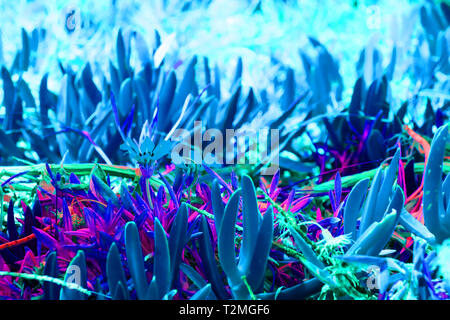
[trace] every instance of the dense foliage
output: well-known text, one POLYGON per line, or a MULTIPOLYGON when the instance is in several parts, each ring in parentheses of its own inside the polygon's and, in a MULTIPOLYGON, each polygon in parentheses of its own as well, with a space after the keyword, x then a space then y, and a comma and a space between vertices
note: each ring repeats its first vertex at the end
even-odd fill
MULTIPOLYGON (((82 26, 67 23, 76 11, 67 13, 64 33, 69 38, 77 34, 89 49, 102 54, 76 62, 69 60, 69 53, 59 59, 44 49, 55 41, 43 27, 21 31, 21 47, 11 55, 10 45, 0 45, 2 96, 0 124, 0 296, 5 299, 383 299, 450 299, 450 233, 449 42, 450 6, 444 2, 426 1, 408 5, 389 50, 387 61, 373 39, 362 49, 356 62, 356 78, 341 71, 340 64, 350 65, 348 60, 336 58, 319 37, 308 36, 299 48, 295 47, 296 67, 290 58, 274 54, 264 66, 266 79, 252 82, 244 72, 249 57, 238 57, 231 73, 212 56, 195 54, 186 59, 182 46, 174 50, 174 37, 157 31, 126 28, 115 20, 99 26, 87 15, 82 26), (178 127, 194 134, 196 121, 201 121, 203 129, 279 129, 279 150, 272 150, 257 164, 197 164, 189 158, 182 164, 174 163, 170 151, 174 145, 169 138, 178 127), (274 153, 279 151, 279 170, 272 176, 262 176, 262 169, 274 162, 274 153), (102 40, 93 48, 89 45, 102 36, 115 43, 109 53, 102 40), (153 47, 147 44, 152 33, 153 47), (113 32, 105 26, 119 27, 113 32)), ((275 12, 285 13, 288 22, 299 9, 293 1, 245 1, 249 19, 263 19, 275 12)), ((183 5, 176 1, 165 1, 158 14, 182 18, 210 13, 219 1, 190 1, 183 5)), ((124 10, 114 0, 108 10, 124 10)), ((364 3, 350 0, 352 11, 364 3)), ((192 53, 192 46, 186 46, 186 52, 192 53)))

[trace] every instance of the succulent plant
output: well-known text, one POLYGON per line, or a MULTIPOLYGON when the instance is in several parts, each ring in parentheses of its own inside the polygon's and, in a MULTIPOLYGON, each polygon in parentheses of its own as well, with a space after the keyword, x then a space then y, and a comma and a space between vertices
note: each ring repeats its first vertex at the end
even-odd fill
MULTIPOLYGON (((425 1, 402 8, 403 19, 391 39, 357 38, 370 21, 359 18, 361 30, 348 31, 336 26, 337 42, 333 45, 323 33, 321 20, 299 39, 298 28, 309 13, 292 1, 249 1, 221 7, 222 1, 163 1, 159 9, 153 3, 113 4, 81 10, 84 23, 66 21, 62 29, 37 26, 32 30, 20 29, 19 51, 12 45, 0 46, 1 81, 0 136, 0 294, 3 299, 82 300, 159 300, 398 299, 449 299, 448 246, 450 242, 449 83, 449 5, 425 1), (194 162, 198 147, 190 141, 182 164, 172 158, 178 129, 195 136, 199 120, 202 129, 215 129, 224 135, 229 129, 246 133, 262 129, 277 131, 278 148, 267 148, 257 163, 194 162), (216 34, 202 34, 202 51, 196 38, 207 20, 209 29, 222 32, 216 11, 219 5, 224 16, 234 8, 243 8, 232 17, 238 21, 245 19, 283 35, 287 41, 262 39, 260 30, 248 29, 253 38, 232 34, 245 42, 244 51, 239 43, 230 60, 228 47, 209 55, 216 34), (198 26, 182 30, 184 23, 174 24, 169 34, 166 24, 136 23, 142 12, 154 12, 158 18, 198 20, 198 26), (69 54, 75 47, 87 56, 74 61, 69 54), (274 174, 265 175, 263 170, 273 163, 279 167, 274 174), (45 51, 57 43, 62 55, 45 51), (125 7, 130 10, 122 18, 117 9, 125 7), (349 51, 358 53, 357 61, 350 57, 349 51)), ((215 149, 216 160, 228 156, 249 161, 257 141, 249 137, 244 149, 229 154, 225 145, 215 149)), ((358 5, 343 4, 344 12, 358 14, 358 5)), ((64 19, 73 19, 71 10, 64 19)), ((318 21, 324 13, 317 9, 318 21)), ((211 148, 212 139, 204 143, 211 148)), ((0 10, 9 13, 13 7, 0 10)))

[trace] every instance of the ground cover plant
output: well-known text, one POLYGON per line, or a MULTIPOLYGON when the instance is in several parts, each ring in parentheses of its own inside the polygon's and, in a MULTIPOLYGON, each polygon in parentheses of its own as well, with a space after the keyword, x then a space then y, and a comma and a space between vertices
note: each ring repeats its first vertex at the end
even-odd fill
POLYGON ((244 1, 228 5, 223 1, 169 1, 146 3, 113 1, 95 5, 85 0, 73 6, 61 0, 49 5, 37 1, 0 4, 5 22, 19 12, 16 29, 0 23, 1 100, 0 115, 0 292, 1 299, 46 300, 207 300, 352 299, 385 300, 450 298, 450 234, 449 41, 450 7, 447 1, 399 1, 387 24, 385 1, 342 1, 341 6, 325 0, 327 6, 336 6, 336 16, 330 17, 313 1, 244 1), (251 135, 242 150, 237 150, 239 135, 232 141, 231 162, 219 161, 231 155, 225 144, 215 145, 211 160, 201 156, 229 130, 246 134, 263 130, 274 132, 264 150, 261 141, 251 135), (183 140, 183 158, 176 158, 173 151, 182 139, 173 140, 180 130, 193 140, 183 140), (197 130, 217 133, 199 146, 195 141, 197 130), (32 11, 36 20, 24 22, 22 15, 32 11), (233 27, 248 22, 247 31, 240 33, 233 27), (318 24, 308 26, 300 17, 318 24))

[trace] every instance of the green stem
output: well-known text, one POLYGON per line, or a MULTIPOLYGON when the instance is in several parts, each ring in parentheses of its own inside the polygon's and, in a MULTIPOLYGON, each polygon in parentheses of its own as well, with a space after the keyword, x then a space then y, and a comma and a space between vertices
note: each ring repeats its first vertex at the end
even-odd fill
MULTIPOLYGON (((364 178, 368 178, 372 179, 375 175, 378 168, 374 169, 355 174, 348 176, 341 177, 341 183, 343 188, 351 187, 364 178)), ((320 193, 327 192, 334 189, 334 181, 329 181, 316 185, 311 189, 310 187, 306 187, 301 191, 308 191, 312 193, 320 193)), ((423 173, 425 168, 425 163, 414 163, 414 172, 418 174, 423 173)), ((443 167, 443 173, 446 174, 450 173, 450 162, 444 162, 443 167)))
POLYGON ((247 289, 252 300, 257 300, 256 296, 254 295, 253 290, 252 290, 250 285, 249 284, 245 275, 244 274, 241 278, 247 289))
MULTIPOLYGON (((103 164, 66 164, 62 165, 56 164, 50 164, 50 169, 55 172, 62 170, 69 173, 73 173, 79 176, 89 175, 95 166, 98 165, 108 174, 114 177, 119 177, 132 179, 136 178, 136 171, 132 168, 124 168, 116 166, 103 164)), ((29 171, 23 177, 29 178, 30 177, 40 176, 46 172, 46 168, 45 164, 36 164, 38 165, 22 166, 12 166, 0 167, 0 176, 5 176, 9 177, 22 172, 29 171)), ((155 178, 150 178, 150 183, 159 188, 163 183, 155 178)))

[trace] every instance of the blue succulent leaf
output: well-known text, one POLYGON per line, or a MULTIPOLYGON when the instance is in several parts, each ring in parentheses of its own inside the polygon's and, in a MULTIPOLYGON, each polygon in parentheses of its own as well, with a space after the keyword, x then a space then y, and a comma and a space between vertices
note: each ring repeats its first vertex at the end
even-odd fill
POLYGON ((179 274, 179 266, 181 262, 182 257, 183 249, 187 241, 187 231, 188 213, 186 205, 182 204, 179 208, 175 216, 175 218, 170 231, 168 244, 170 253, 171 271, 172 278, 171 281, 171 286, 173 285, 174 281, 176 281, 179 274))
POLYGON ((27 71, 28 68, 30 63, 30 40, 28 36, 28 34, 24 28, 21 28, 22 44, 22 49, 20 53, 20 70, 25 71, 27 71))
POLYGON ((239 256, 239 270, 245 275, 248 271, 251 263, 251 259, 257 243, 258 234, 262 218, 258 208, 255 188, 250 177, 244 174, 242 177, 241 184, 243 209, 243 236, 241 248, 239 256))
POLYGON ((129 299, 128 292, 128 291, 125 284, 120 281, 118 281, 116 287, 115 285, 115 290, 113 294, 112 295, 112 299, 115 300, 121 300, 119 301, 127 300, 129 299))
POLYGON ((92 79, 93 77, 92 71, 89 63, 87 63, 84 68, 81 74, 82 81, 83 87, 93 107, 96 107, 99 102, 101 101, 102 97, 101 92, 100 92, 95 84, 92 79))
POLYGON ((272 246, 273 236, 273 224, 274 226, 273 217, 273 208, 269 207, 265 213, 258 234, 257 243, 258 245, 256 246, 252 256, 250 265, 246 275, 249 285, 253 288, 255 292, 262 290, 262 287, 265 274, 271 246, 272 246))
POLYGON ((143 65, 144 65, 150 61, 150 58, 149 49, 145 40, 144 36, 139 32, 135 32, 134 36, 135 40, 134 43, 140 60, 143 65))
POLYGON ((222 130, 224 131, 227 129, 231 129, 233 128, 233 124, 234 118, 237 112, 238 104, 241 92, 241 87, 239 84, 234 91, 230 99, 225 107, 224 112, 223 121, 221 125, 222 130))
POLYGON ((371 161, 378 161, 385 158, 385 151, 384 138, 382 134, 379 130, 375 129, 373 129, 370 133, 367 143, 368 148, 367 149, 367 153, 371 161))
POLYGON ((289 67, 286 73, 286 78, 284 84, 284 89, 283 96, 282 96, 280 104, 281 104, 281 108, 284 109, 288 108, 294 100, 296 87, 294 70, 290 68, 289 67))
POLYGON ((447 174, 447 175, 442 184, 443 193, 444 201, 447 207, 447 211, 450 206, 450 174, 447 174))
POLYGON ((136 290, 137 297, 140 299, 145 299, 149 285, 148 284, 144 266, 144 261, 142 252, 141 243, 137 227, 134 222, 128 222, 125 226, 125 241, 127 261, 129 271, 133 280, 134 286, 136 290))
MULTIPOLYGON (((202 260, 204 271, 208 281, 211 283, 213 291, 219 299, 228 299, 230 294, 225 290, 224 285, 221 273, 219 271, 215 257, 211 239, 209 225, 204 216, 202 216, 200 223, 200 229, 202 233, 201 237, 199 239, 200 256, 202 260)), ((219 236, 219 231, 216 232, 219 236)))
POLYGON ((205 286, 207 283, 203 278, 194 268, 187 264, 183 263, 180 264, 180 269, 193 283, 199 289, 205 286))
POLYGON ((170 291, 163 296, 162 300, 172 300, 176 294, 178 290, 174 289, 170 291))
POLYGON ((441 222, 441 217, 445 217, 444 211, 442 191, 442 162, 444 157, 447 138, 448 138, 448 125, 444 125, 438 129, 432 141, 427 165, 425 169, 423 189, 424 190, 423 205, 423 214, 426 227, 435 235, 436 241, 441 242, 450 236, 450 232, 442 227, 441 222))
POLYGON ((63 199, 63 223, 64 229, 68 231, 72 231, 73 228, 72 223, 72 218, 70 213, 69 208, 67 204, 66 199, 63 199))
POLYGON ((380 186, 379 192, 376 203, 375 210, 373 218, 374 221, 379 221, 383 215, 389 202, 389 199, 392 193, 394 182, 397 176, 398 167, 399 165, 400 149, 398 149, 392 159, 391 163, 388 168, 385 172, 383 180, 380 186))
POLYGON ((170 106, 172 105, 175 94, 177 83, 175 72, 171 71, 162 88, 160 92, 160 96, 158 98, 158 114, 157 127, 158 131, 163 132, 167 129, 168 125, 168 121, 170 113, 170 106))
POLYGON ((141 120, 150 120, 153 114, 152 112, 149 98, 147 94, 149 90, 145 81, 141 76, 138 76, 137 78, 133 80, 133 88, 136 93, 139 104, 139 109, 142 110, 143 114, 143 119, 141 120))
POLYGON ((132 81, 130 78, 126 78, 121 84, 119 94, 118 105, 119 109, 118 109, 120 117, 123 119, 128 115, 129 115, 132 109, 133 103, 133 98, 132 81))
MULTIPOLYGON (((231 286, 237 285, 241 283, 241 276, 236 263, 235 240, 236 227, 235 225, 241 191, 238 188, 231 196, 225 208, 224 214, 218 236, 218 248, 219 260, 222 268, 229 279, 231 286)), ((243 256, 244 259, 250 260, 251 256, 243 256)), ((241 246, 241 252, 243 250, 241 246)))
POLYGON ((33 96, 31 91, 27 83, 22 79, 21 77, 17 83, 17 87, 19 95, 25 103, 26 107, 29 108, 36 110, 36 103, 33 96))
POLYGON ((324 284, 318 280, 318 279, 314 278, 309 280, 304 281, 301 283, 288 288, 282 289, 276 292, 261 293, 256 295, 258 299, 265 300, 304 300, 320 292, 320 291, 324 284))
POLYGON ((207 300, 208 296, 212 293, 211 286, 212 285, 208 284, 202 288, 195 293, 190 299, 191 300, 207 300))
POLYGON ((118 294, 125 299, 128 299, 129 297, 128 291, 125 286, 127 282, 122 264, 122 262, 119 251, 116 244, 112 243, 108 252, 106 263, 106 272, 108 284, 110 292, 116 296, 118 294))
POLYGON ((435 237, 428 229, 413 216, 408 212, 406 210, 402 210, 400 217, 399 223, 409 231, 431 243, 435 243, 435 237))
POLYGON ((54 238, 45 232, 37 228, 33 227, 33 232, 35 235, 37 240, 48 248, 52 250, 54 250, 58 248, 59 246, 58 241, 54 238))
POLYGON ((393 212, 388 214, 379 222, 373 222, 361 235, 357 240, 350 248, 346 253, 346 255, 372 255, 377 256, 391 237, 397 223, 400 212, 393 212))
POLYGON ((155 236, 155 250, 154 257, 153 274, 156 280, 159 296, 162 297, 169 291, 171 284, 173 267, 169 251, 169 245, 167 239, 166 233, 160 222, 158 218, 155 218, 154 222, 155 230, 154 228, 155 236))
POLYGON ((357 225, 357 220, 360 215, 361 210, 368 187, 369 183, 369 179, 367 178, 357 182, 357 183, 352 189, 350 193, 347 198, 344 210, 344 234, 351 234, 352 239, 356 241, 357 233, 356 227, 357 225))
MULTIPOLYGON (((44 272, 43 270, 44 275, 55 278, 58 278, 59 274, 57 266, 57 255, 55 251, 52 251, 47 254, 45 261, 44 272)), ((54 283, 48 282, 47 281, 43 283, 43 300, 58 300, 59 298, 60 286, 54 283)))
POLYGON ((11 241, 17 240, 19 238, 19 234, 15 223, 14 210, 14 203, 12 199, 11 199, 9 203, 7 214, 7 223, 8 239, 11 241))
POLYGON ((151 280, 149 285, 145 296, 143 299, 148 300, 161 300, 162 298, 159 293, 157 282, 155 276, 153 276, 152 280, 151 280))
POLYGON ((120 81, 122 81, 128 77, 129 77, 129 56, 126 50, 124 36, 123 38, 123 33, 121 29, 119 29, 116 42, 117 64, 118 62, 118 72, 120 79, 120 81))
POLYGON ((172 103, 169 114, 173 113, 178 114, 184 104, 188 94, 192 93, 195 96, 197 96, 197 87, 195 77, 195 66, 197 62, 197 58, 195 55, 190 61, 184 74, 183 79, 179 86, 172 103))
POLYGON ((364 109, 364 115, 375 116, 379 113, 378 112, 382 110, 386 107, 386 103, 387 87, 388 85, 386 76, 381 79, 374 80, 369 87, 367 92, 364 109))
POLYGON ((242 59, 243 58, 239 57, 238 58, 236 65, 234 77, 232 84, 232 87, 235 87, 241 84, 242 73, 243 69, 243 64, 242 59))
POLYGON ((289 230, 293 237, 295 242, 295 245, 298 249, 304 256, 306 260, 312 263, 312 264, 320 269, 324 269, 325 265, 319 259, 311 247, 294 228, 290 227, 289 226, 289 230))
POLYGON ((109 71, 110 77, 111 93, 115 96, 119 97, 120 89, 120 83, 118 70, 115 67, 111 61, 109 61, 109 71))
MULTIPOLYGON (((359 232, 360 236, 375 220, 376 213, 375 210, 377 203, 377 198, 379 194, 379 190, 383 179, 384 173, 380 166, 375 175, 370 187, 369 192, 367 196, 362 214, 360 227, 359 232)), ((383 212, 384 214, 384 209, 383 212)))
POLYGON ((111 190, 109 186, 94 174, 92 175, 91 176, 91 180, 93 187, 98 194, 107 202, 111 201, 114 206, 119 207, 119 201, 115 193, 111 190))
POLYGON ((389 64, 386 69, 386 73, 388 80, 392 81, 394 73, 396 64, 397 56, 397 48, 395 45, 392 50, 391 57, 389 64))
POLYGON ((349 122, 353 130, 357 133, 362 133, 364 128, 364 122, 359 116, 361 111, 362 103, 364 97, 365 89, 364 79, 361 77, 357 79, 357 80, 354 86, 351 101, 349 107, 349 122))

